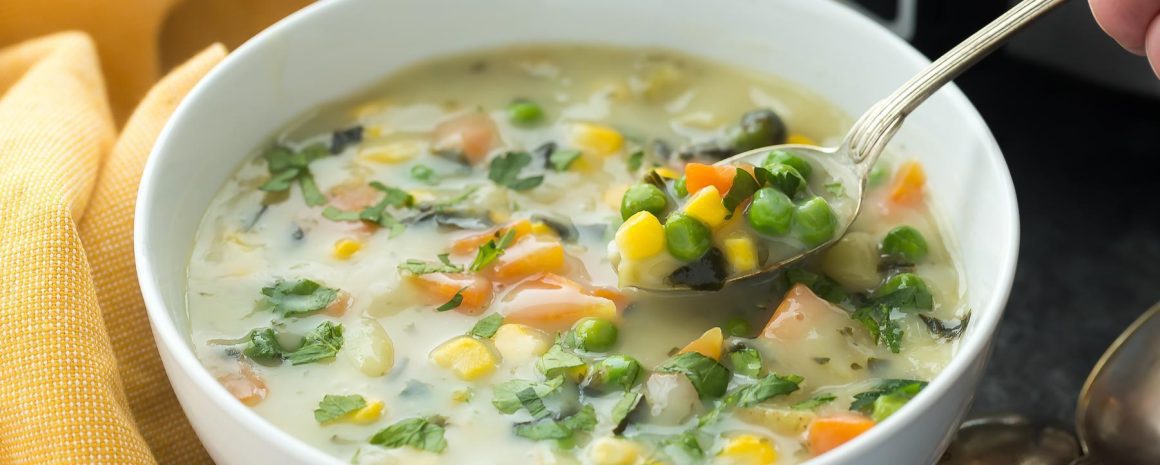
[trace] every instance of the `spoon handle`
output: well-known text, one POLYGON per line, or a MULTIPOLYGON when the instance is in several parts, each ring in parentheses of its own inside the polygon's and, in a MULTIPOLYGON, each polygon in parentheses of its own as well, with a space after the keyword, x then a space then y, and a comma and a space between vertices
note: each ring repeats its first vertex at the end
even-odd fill
POLYGON ((1067 0, 1024 0, 946 53, 885 99, 878 102, 859 118, 847 135, 843 145, 863 174, 867 172, 908 115, 938 89, 996 49, 1012 35, 1051 9, 1067 0))

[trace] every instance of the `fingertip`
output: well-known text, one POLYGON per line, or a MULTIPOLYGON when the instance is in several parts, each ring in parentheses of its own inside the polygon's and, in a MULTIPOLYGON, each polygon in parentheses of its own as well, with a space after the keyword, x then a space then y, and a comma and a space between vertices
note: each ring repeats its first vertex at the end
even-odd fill
POLYGON ((1151 22, 1146 33, 1144 48, 1152 68, 1157 77, 1160 78, 1160 16, 1156 16, 1151 22))
POLYGON ((1089 6, 1098 25, 1113 39, 1121 46, 1130 52, 1141 55, 1145 54, 1145 32, 1149 23, 1160 8, 1160 2, 1154 2, 1150 0, 1089 0, 1089 6))

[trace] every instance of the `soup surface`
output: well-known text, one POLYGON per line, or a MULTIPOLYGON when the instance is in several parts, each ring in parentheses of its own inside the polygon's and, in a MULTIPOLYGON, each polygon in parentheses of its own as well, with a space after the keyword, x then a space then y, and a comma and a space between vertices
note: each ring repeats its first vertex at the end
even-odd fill
MULTIPOLYGON (((623 224, 626 193, 645 179, 662 179, 670 202, 683 205, 701 189, 672 192, 671 186, 686 183, 689 163, 708 164, 741 148, 727 144, 754 111, 774 114, 789 142, 833 142, 850 120, 819 97, 778 79, 670 52, 571 46, 549 46, 478 53, 428 62, 402 71, 357 98, 322 108, 275 137, 222 187, 201 223, 188 270, 189 334, 198 356, 230 392, 273 424, 344 461, 362 464, 796 464, 836 447, 894 413, 946 365, 969 318, 958 273, 924 197, 921 165, 890 157, 875 169, 866 206, 850 232, 816 261, 772 279, 697 295, 661 296, 635 292, 622 284, 661 279, 700 258, 669 258, 662 272, 612 259, 632 247, 657 254, 671 242, 664 233, 623 224)), ((758 253, 715 233, 704 252, 735 268, 758 253)))

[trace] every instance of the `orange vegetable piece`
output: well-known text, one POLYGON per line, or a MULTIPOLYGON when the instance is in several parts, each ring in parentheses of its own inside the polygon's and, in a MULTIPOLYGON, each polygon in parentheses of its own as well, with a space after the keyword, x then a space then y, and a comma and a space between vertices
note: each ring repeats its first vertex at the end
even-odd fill
POLYGON ((336 186, 330 189, 328 197, 331 205, 341 210, 350 211, 357 211, 371 206, 377 203, 383 194, 366 183, 344 183, 336 186))
POLYGON ((483 161, 491 150, 499 144, 500 138, 496 125, 486 113, 478 112, 473 112, 440 123, 434 130, 434 147, 438 150, 454 150, 463 154, 469 163, 473 165, 483 161))
POLYGON ((502 227, 495 227, 483 232, 469 235, 456 240, 452 245, 451 249, 453 253, 460 254, 469 254, 474 253, 483 245, 488 241, 494 239, 498 240, 501 237, 510 229, 515 229, 513 240, 517 240, 531 233, 533 229, 530 221, 526 219, 521 219, 502 227))
POLYGON ((704 332, 701 336, 684 346, 677 354, 681 354, 691 352, 695 352, 718 361, 722 355, 723 347, 723 333, 720 327, 714 327, 704 332))
POLYGON ((563 245, 557 241, 540 239, 534 236, 525 236, 508 247, 495 261, 491 266, 490 275, 499 282, 513 282, 540 273, 552 273, 561 271, 566 265, 563 245))
POLYGON ((344 291, 340 291, 337 297, 326 307, 322 313, 328 316, 337 317, 341 317, 350 306, 352 302, 352 298, 350 294, 344 291))
POLYGON ((266 396, 268 391, 263 379, 253 371, 249 364, 240 361, 238 364, 239 371, 225 374, 218 377, 218 381, 236 398, 244 404, 248 406, 254 406, 261 402, 266 396))
POLYGON ((732 166, 723 166, 709 165, 697 163, 690 163, 685 166, 686 186, 688 193, 692 194, 705 187, 711 185, 716 187, 723 197, 732 186, 733 179, 736 174, 736 168, 732 166))
POLYGON ((835 307, 827 301, 817 296, 805 284, 797 283, 788 291, 762 332, 760 337, 790 341, 800 339, 808 334, 823 321, 830 318, 848 318, 845 312, 835 307))
POLYGON ((491 281, 485 277, 466 273, 431 273, 409 277, 411 282, 418 286, 424 293, 431 297, 431 303, 441 305, 451 300, 457 293, 461 293, 463 299, 455 311, 468 315, 477 315, 483 312, 489 305, 493 298, 493 290, 491 281))
POLYGON ((843 413, 831 416, 818 417, 811 421, 807 430, 807 442, 810 453, 814 455, 818 455, 831 450, 847 442, 868 430, 875 425, 874 421, 864 416, 848 413, 843 413))
POLYGON ((500 305, 500 310, 505 316, 504 322, 523 324, 549 332, 553 332, 566 330, 583 317, 599 317, 615 321, 619 317, 616 303, 609 299, 591 294, 582 285, 551 272, 537 278, 526 281, 512 289, 500 305))
POLYGON ((918 162, 910 161, 903 164, 900 168, 894 179, 889 191, 889 198, 893 203, 903 205, 915 205, 921 202, 926 178, 923 168, 918 162))

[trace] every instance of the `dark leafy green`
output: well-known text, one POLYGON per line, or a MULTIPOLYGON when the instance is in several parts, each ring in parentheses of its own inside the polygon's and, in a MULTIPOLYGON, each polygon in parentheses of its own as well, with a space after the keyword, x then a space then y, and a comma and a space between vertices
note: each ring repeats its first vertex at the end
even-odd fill
POLYGON ((690 380, 702 399, 717 398, 724 394, 729 384, 730 374, 727 368, 711 358, 695 352, 679 354, 667 360, 657 367, 654 371, 662 373, 678 373, 683 374, 690 380))
POLYGON ((470 335, 485 339, 493 337, 501 325, 502 327, 504 316, 497 313, 498 314, 492 314, 477 321, 469 333, 470 335))
POLYGON ((597 419, 594 408, 586 403, 579 411, 572 415, 559 420, 548 418, 543 418, 536 421, 516 424, 513 428, 515 435, 534 440, 554 439, 558 440, 571 438, 577 432, 591 432, 597 423, 597 419))
POLYGON ((885 281, 871 296, 871 301, 876 304, 899 309, 904 312, 913 313, 927 311, 933 309, 933 296, 924 281, 914 273, 898 273, 885 281))
POLYGON ((749 347, 743 347, 729 353, 729 360, 734 372, 740 375, 755 378, 759 376, 763 367, 761 355, 757 350, 749 347))
POLYGON ((438 312, 443 312, 451 310, 457 308, 461 305, 464 298, 462 293, 467 287, 465 286, 456 291, 456 293, 446 302, 435 309, 438 312))
POLYGON ((904 332, 898 321, 894 317, 892 308, 881 305, 872 305, 857 310, 850 317, 861 323, 867 330, 876 343, 884 345, 893 353, 899 353, 904 332))
POLYGON ((568 370, 585 366, 585 361, 578 356, 566 350, 561 345, 557 344, 551 347, 545 354, 541 356, 536 365, 537 369, 547 377, 552 378, 561 375, 568 370))
POLYGON ((444 437, 444 428, 445 420, 441 417, 430 417, 428 418, 412 418, 400 421, 380 431, 370 438, 370 444, 388 448, 398 448, 406 446, 437 453, 441 452, 446 448, 447 443, 444 437))
POLYGON ((333 395, 327 394, 322 400, 314 411, 314 417, 319 424, 325 424, 330 423, 344 416, 366 407, 367 403, 362 395, 333 395))
POLYGON ((870 414, 873 410, 875 401, 879 398, 886 395, 899 395, 911 398, 916 395, 927 386, 928 382, 920 380, 898 379, 887 379, 882 381, 872 390, 856 394, 853 401, 850 406, 850 410, 860 412, 864 414, 870 414))
POLYGON ((503 155, 492 159, 489 166, 489 179, 499 185, 518 191, 531 189, 540 185, 544 179, 543 175, 520 178, 520 172, 531 163, 532 159, 531 155, 525 152, 508 152, 503 155))
POLYGON ((723 200, 723 205, 729 211, 727 218, 732 216, 737 207, 745 200, 753 196, 756 191, 761 187, 757 180, 744 169, 737 168, 733 183, 723 200))
POLYGON ((284 350, 278 340, 275 331, 270 328, 253 329, 248 336, 248 342, 243 350, 243 354, 249 358, 257 362, 268 365, 270 364, 281 363, 284 350))

